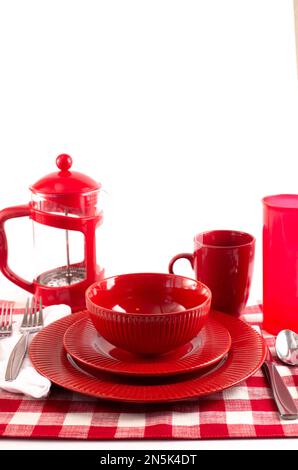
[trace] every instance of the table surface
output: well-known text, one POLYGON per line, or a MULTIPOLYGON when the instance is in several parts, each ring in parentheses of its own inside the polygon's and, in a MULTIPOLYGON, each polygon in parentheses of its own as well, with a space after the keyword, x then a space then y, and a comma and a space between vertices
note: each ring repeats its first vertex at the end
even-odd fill
POLYGON ((64 449, 95 450, 132 450, 136 449, 145 450, 156 450, 160 449, 177 450, 194 450, 237 449, 281 449, 286 450, 297 449, 298 442, 298 438, 246 439, 200 440, 127 440, 123 441, 119 440, 92 441, 80 440, 57 440, 37 439, 31 440, 24 438, 6 438, 0 439, 0 450, 12 450, 16 448, 20 449, 43 450, 60 450, 64 449))
POLYGON ((15 450, 16 448, 20 450, 99 450, 144 450, 148 451, 153 450, 224 450, 268 450, 272 449, 279 450, 297 450, 298 442, 298 438, 288 438, 286 439, 252 439, 204 440, 170 440, 172 441, 163 440, 153 441, 153 440, 105 441, 69 441, 65 440, 61 441, 43 440, 9 439, 4 439, 0 440, 0 450, 15 450))

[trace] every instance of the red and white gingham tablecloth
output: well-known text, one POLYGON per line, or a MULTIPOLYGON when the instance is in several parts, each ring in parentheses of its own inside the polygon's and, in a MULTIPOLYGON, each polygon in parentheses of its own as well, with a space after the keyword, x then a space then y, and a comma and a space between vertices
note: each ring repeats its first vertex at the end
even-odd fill
MULTIPOLYGON (((0 390, 0 436, 7 438, 25 437, 29 438, 101 440, 106 439, 205 439, 291 437, 298 437, 298 421, 284 421, 280 419, 263 371, 259 370, 255 375, 235 387, 193 402, 183 402, 174 404, 146 405, 119 404, 97 400, 53 386, 50 395, 47 399, 38 400, 21 395, 13 394, 0 390)), ((298 401, 297 387, 298 383, 298 368, 289 368, 278 363, 278 368, 293 397, 298 401)), ((262 319, 261 306, 255 306, 246 308, 244 319, 252 324, 260 323, 262 319)), ((274 346, 274 338, 268 335, 266 339, 269 345, 274 346)))

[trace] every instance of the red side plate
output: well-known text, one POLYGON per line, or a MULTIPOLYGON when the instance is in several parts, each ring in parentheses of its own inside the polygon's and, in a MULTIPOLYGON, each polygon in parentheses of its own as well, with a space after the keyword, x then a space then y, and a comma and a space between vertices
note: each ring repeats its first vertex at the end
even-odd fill
POLYGON ((80 366, 86 366, 103 371, 126 375, 141 376, 159 376, 174 375, 189 372, 193 372, 210 366, 218 362, 226 355, 230 348, 231 344, 231 338, 227 329, 221 324, 214 319, 210 319, 198 336, 192 341, 180 348, 166 354, 159 355, 152 357, 135 355, 114 346, 99 335, 88 316, 85 317, 72 324, 66 331, 64 337, 64 346, 67 351, 76 361, 80 366))

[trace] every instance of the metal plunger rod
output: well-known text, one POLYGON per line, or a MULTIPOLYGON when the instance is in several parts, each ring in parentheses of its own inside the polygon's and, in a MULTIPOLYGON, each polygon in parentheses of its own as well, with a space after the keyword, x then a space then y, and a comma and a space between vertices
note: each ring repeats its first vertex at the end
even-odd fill
MULTIPOLYGON (((66 255, 67 271, 67 275, 66 275, 69 286, 71 284, 71 280, 70 265, 70 261, 69 244, 69 235, 68 230, 65 231, 66 235, 66 255)), ((66 208, 65 213, 66 217, 68 215, 68 211, 66 208)))

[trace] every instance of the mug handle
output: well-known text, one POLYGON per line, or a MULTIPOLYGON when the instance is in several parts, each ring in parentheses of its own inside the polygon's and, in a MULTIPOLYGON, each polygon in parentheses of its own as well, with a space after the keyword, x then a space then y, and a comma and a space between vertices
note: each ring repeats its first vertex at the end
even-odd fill
POLYGON ((4 226, 5 222, 9 219, 15 218, 19 217, 30 216, 30 209, 29 205, 21 205, 7 208, 0 211, 0 269, 5 276, 11 281, 15 284, 29 292, 33 294, 34 292, 34 284, 31 282, 29 282, 19 276, 10 269, 8 265, 8 248, 7 239, 4 226))
POLYGON ((176 261, 180 259, 187 259, 190 263, 193 270, 194 268, 194 255, 191 253, 180 253, 173 257, 170 262, 168 268, 169 273, 174 274, 174 272, 173 268, 176 261))

